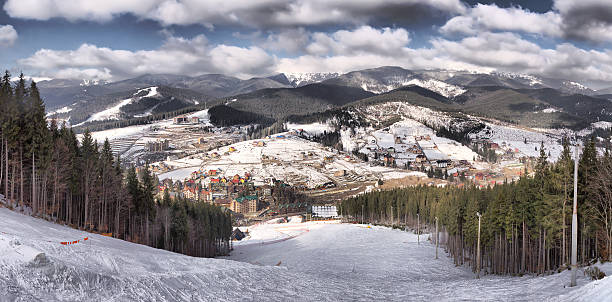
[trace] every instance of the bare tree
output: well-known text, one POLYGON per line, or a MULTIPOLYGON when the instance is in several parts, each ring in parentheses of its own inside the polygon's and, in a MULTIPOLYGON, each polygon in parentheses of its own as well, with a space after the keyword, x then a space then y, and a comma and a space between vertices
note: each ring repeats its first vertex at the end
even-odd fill
POLYGON ((601 159, 600 165, 594 174, 588 187, 590 192, 591 202, 588 203, 588 210, 594 219, 601 223, 601 225, 605 234, 607 256, 609 261, 612 261, 612 180, 612 156, 607 156, 601 159))

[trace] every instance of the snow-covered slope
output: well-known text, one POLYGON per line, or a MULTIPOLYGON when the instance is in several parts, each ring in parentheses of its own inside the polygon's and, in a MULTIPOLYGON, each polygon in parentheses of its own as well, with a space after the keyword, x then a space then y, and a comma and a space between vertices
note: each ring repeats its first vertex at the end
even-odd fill
MULTIPOLYGON (((410 300, 452 301, 463 300, 476 301, 606 301, 610 278, 591 283, 580 272, 577 288, 564 288, 569 280, 569 272, 541 277, 516 277, 484 276, 477 281, 471 271, 454 265, 452 260, 442 255, 439 260, 434 259, 434 246, 426 241, 427 235, 422 235, 420 245, 415 234, 379 227, 314 222, 302 223, 292 219, 292 223, 249 228, 254 244, 248 241, 237 245, 229 258, 241 261, 195 258, 65 227, 0 208, 0 301, 355 301, 406 301, 410 300), (61 241, 80 240, 79 244, 61 245, 61 241)), ((609 274, 611 267, 606 264, 602 268, 609 274)))
POLYGON ((462 94, 467 91, 459 86, 448 84, 444 82, 433 79, 424 80, 418 79, 414 79, 404 83, 403 87, 404 86, 409 85, 414 85, 422 87, 435 92, 448 98, 452 98, 462 94))
POLYGON ((133 97, 122 100, 113 106, 102 111, 92 114, 84 123, 88 122, 97 121, 112 120, 118 120, 121 113, 121 109, 122 107, 137 101, 141 99, 150 97, 154 97, 158 95, 157 91, 158 87, 150 87, 148 88, 141 89, 134 93, 133 97), (147 92, 147 94, 143 96, 138 96, 144 92, 147 92))
POLYGON ((229 301, 330 300, 324 293, 310 293, 310 288, 324 288, 324 282, 304 278, 300 273, 292 271, 286 267, 263 266, 218 259, 196 258, 72 229, 19 214, 0 207, 0 278, 0 301, 229 301), (73 245, 60 245, 61 241, 79 240, 83 241, 73 245), (43 252, 45 261, 31 261, 36 257, 43 260, 43 252))
POLYGON ((320 82, 336 77, 340 75, 339 73, 284 73, 285 76, 294 87, 300 87, 306 85, 320 82))
MULTIPOLYGON (((251 237, 236 247, 229 259, 264 265, 279 265, 301 274, 305 279, 320 280, 326 285, 313 291, 327 293, 330 300, 356 301, 577 301, 606 301, 603 280, 597 287, 579 272, 578 288, 564 288, 569 282, 569 271, 542 277, 517 277, 484 275, 479 279, 468 269, 455 266, 450 258, 446 258, 442 248, 440 259, 435 259, 435 246, 427 241, 429 234, 420 235, 420 245, 415 234, 382 227, 318 222, 292 223, 266 223, 247 228, 251 237), (591 287, 599 288, 599 293, 591 294, 587 300, 571 292, 592 291, 591 287)), ((605 265, 603 270, 612 271, 612 265, 605 265)))

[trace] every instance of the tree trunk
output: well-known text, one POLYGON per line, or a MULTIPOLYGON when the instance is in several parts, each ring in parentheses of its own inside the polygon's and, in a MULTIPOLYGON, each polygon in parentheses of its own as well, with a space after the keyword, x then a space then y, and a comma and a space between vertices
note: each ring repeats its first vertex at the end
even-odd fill
POLYGON ((35 176, 36 176, 35 169, 35 156, 33 151, 32 154, 32 201, 33 213, 36 217, 38 214, 38 203, 36 197, 36 183, 35 176))
POLYGON ((20 146, 20 198, 22 206, 24 205, 24 197, 25 199, 24 192, 24 183, 23 164, 23 148, 24 147, 20 146))
POLYGON ((9 161, 8 144, 8 140, 5 140, 5 166, 4 164, 5 170, 5 176, 4 180, 5 184, 4 192, 5 198, 9 199, 8 198, 8 193, 9 185, 8 187, 9 173, 9 161))

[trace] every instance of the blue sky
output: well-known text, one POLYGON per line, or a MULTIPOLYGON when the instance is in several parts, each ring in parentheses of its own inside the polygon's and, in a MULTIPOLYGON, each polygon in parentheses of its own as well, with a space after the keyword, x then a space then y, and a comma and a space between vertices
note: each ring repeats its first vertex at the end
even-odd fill
POLYGON ((343 72, 386 65, 394 65, 415 69, 442 69, 526 73, 548 77, 562 77, 595 87, 612 87, 612 1, 600 0, 489 1, 435 0, 237 0, 233 1, 161 0, 130 1, 126 0, 1 0, 0 18, 0 67, 36 77, 114 80, 119 80, 147 73, 166 73, 190 75, 220 73, 245 78, 270 75, 280 72, 343 72))

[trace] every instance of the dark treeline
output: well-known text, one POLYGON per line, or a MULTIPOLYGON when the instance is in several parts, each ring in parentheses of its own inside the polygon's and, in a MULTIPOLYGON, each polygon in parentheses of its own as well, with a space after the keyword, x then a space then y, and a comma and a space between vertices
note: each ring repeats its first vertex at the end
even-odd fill
POLYGON ((133 167, 125 171, 121 167, 119 157, 114 157, 108 140, 100 147, 92 138, 90 132, 86 130, 80 143, 73 131, 63 125, 59 127, 54 121, 47 123, 44 104, 34 81, 27 88, 22 74, 16 86, 12 86, 9 73, 6 72, 0 83, 0 121, 1 125, 0 154, 0 194, 5 195, 8 207, 17 207, 31 215, 84 230, 106 233, 111 233, 114 237, 196 256, 212 256, 227 253, 229 240, 232 231, 230 214, 212 205, 197 203, 189 203, 179 198, 173 201, 167 196, 161 200, 155 200, 157 180, 146 167, 138 175, 133 167))
MULTIPOLYGON (((547 162, 545 150, 541 149, 534 177, 522 177, 519 181, 484 189, 468 186, 464 188, 451 187, 443 188, 422 186, 369 193, 343 201, 342 205, 343 211, 355 220, 391 225, 404 224, 415 229, 418 213, 422 224, 432 226, 437 216, 441 227, 441 241, 457 265, 468 265, 475 269, 475 262, 478 220, 476 212, 482 213, 481 244, 483 269, 489 273, 500 274, 548 273, 568 267, 571 254, 571 225, 573 181, 573 162, 570 149, 566 142, 560 159, 554 164, 547 162)), ((612 172, 612 156, 607 150, 604 156, 597 156, 595 140, 587 141, 579 162, 578 197, 578 260, 582 265, 598 259, 612 261, 612 172)))
POLYGON ((226 105, 218 105, 210 108, 208 112, 209 114, 211 123, 217 126, 225 127, 237 125, 259 124, 265 126, 271 125, 274 121, 273 119, 262 116, 258 114, 244 111, 233 108, 226 105))

